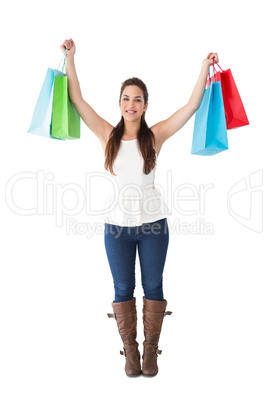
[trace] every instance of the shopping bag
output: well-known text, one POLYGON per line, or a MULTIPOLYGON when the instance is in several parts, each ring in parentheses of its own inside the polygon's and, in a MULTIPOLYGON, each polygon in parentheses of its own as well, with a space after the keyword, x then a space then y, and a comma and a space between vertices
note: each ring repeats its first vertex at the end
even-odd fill
POLYGON ((62 63, 64 57, 66 53, 66 51, 57 69, 48 68, 44 81, 37 100, 33 114, 30 126, 27 132, 50 138, 51 136, 51 128, 52 108, 53 98, 54 80, 55 76, 64 74, 59 70, 62 63))
MULTIPOLYGON (((221 82, 214 82, 213 77, 209 82, 209 87, 205 91, 199 108, 196 112, 195 117, 192 145, 191 154, 202 155, 213 155, 228 149, 227 129, 223 101, 221 86, 221 82)), ((208 76, 209 78, 209 71, 208 76)))
POLYGON ((30 126, 27 132, 30 133, 36 134, 41 136, 50 137, 51 114, 52 112, 53 87, 54 79, 54 70, 48 68, 38 99, 36 103, 35 107, 30 126))
MULTIPOLYGON (((215 80, 216 82, 220 81, 221 83, 223 99, 226 118, 227 129, 237 128, 242 126, 249 125, 248 117, 247 117, 242 100, 239 93, 231 71, 230 69, 226 70, 222 70, 218 63, 216 63, 221 71, 214 71, 215 80)), ((213 65, 215 70, 214 63, 213 65)))
MULTIPOLYGON (((69 97, 68 90, 68 79, 65 73, 61 72, 63 73, 55 75, 54 82, 53 98, 52 109, 52 126, 51 135, 53 138, 64 139, 80 139, 80 116, 71 102, 69 97)), ((64 64, 63 69, 65 65, 65 59, 64 64)))

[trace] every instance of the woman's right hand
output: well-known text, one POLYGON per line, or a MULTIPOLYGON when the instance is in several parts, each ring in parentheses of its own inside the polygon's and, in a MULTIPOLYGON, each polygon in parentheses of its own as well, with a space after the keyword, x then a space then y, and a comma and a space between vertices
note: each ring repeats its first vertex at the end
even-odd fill
POLYGON ((74 41, 70 38, 69 40, 65 40, 60 47, 61 51, 62 49, 63 54, 67 48, 69 50, 66 52, 66 56, 67 58, 71 56, 72 57, 73 57, 76 51, 76 47, 74 41))

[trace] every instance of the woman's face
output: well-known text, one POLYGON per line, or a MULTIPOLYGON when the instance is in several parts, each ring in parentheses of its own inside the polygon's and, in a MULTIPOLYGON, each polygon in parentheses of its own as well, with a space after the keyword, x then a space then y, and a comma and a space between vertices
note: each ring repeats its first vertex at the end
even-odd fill
POLYGON ((119 103, 121 114, 126 120, 133 121, 140 119, 144 111, 146 111, 148 106, 148 101, 146 105, 144 103, 144 99, 143 92, 138 86, 134 85, 128 85, 124 90, 122 94, 121 99, 119 103))

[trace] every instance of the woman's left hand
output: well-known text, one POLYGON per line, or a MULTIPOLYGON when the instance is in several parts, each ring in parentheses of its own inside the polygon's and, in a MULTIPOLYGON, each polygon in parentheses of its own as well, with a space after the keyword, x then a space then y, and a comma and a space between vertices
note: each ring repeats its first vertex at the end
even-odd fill
POLYGON ((212 52, 208 54, 207 58, 203 60, 203 64, 207 64, 205 65, 210 66, 213 64, 213 58, 214 58, 216 63, 220 62, 219 61, 218 54, 216 53, 212 53, 212 52))

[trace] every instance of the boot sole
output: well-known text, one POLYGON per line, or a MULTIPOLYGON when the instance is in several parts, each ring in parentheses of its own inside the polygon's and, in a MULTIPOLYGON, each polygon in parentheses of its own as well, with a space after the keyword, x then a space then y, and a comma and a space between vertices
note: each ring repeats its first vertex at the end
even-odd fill
POLYGON ((126 373, 127 376, 131 378, 139 377, 142 373, 141 371, 140 373, 136 374, 128 374, 126 373))
POLYGON ((158 373, 158 372, 154 374, 146 374, 142 372, 142 375, 146 377, 153 377, 157 375, 158 373))

